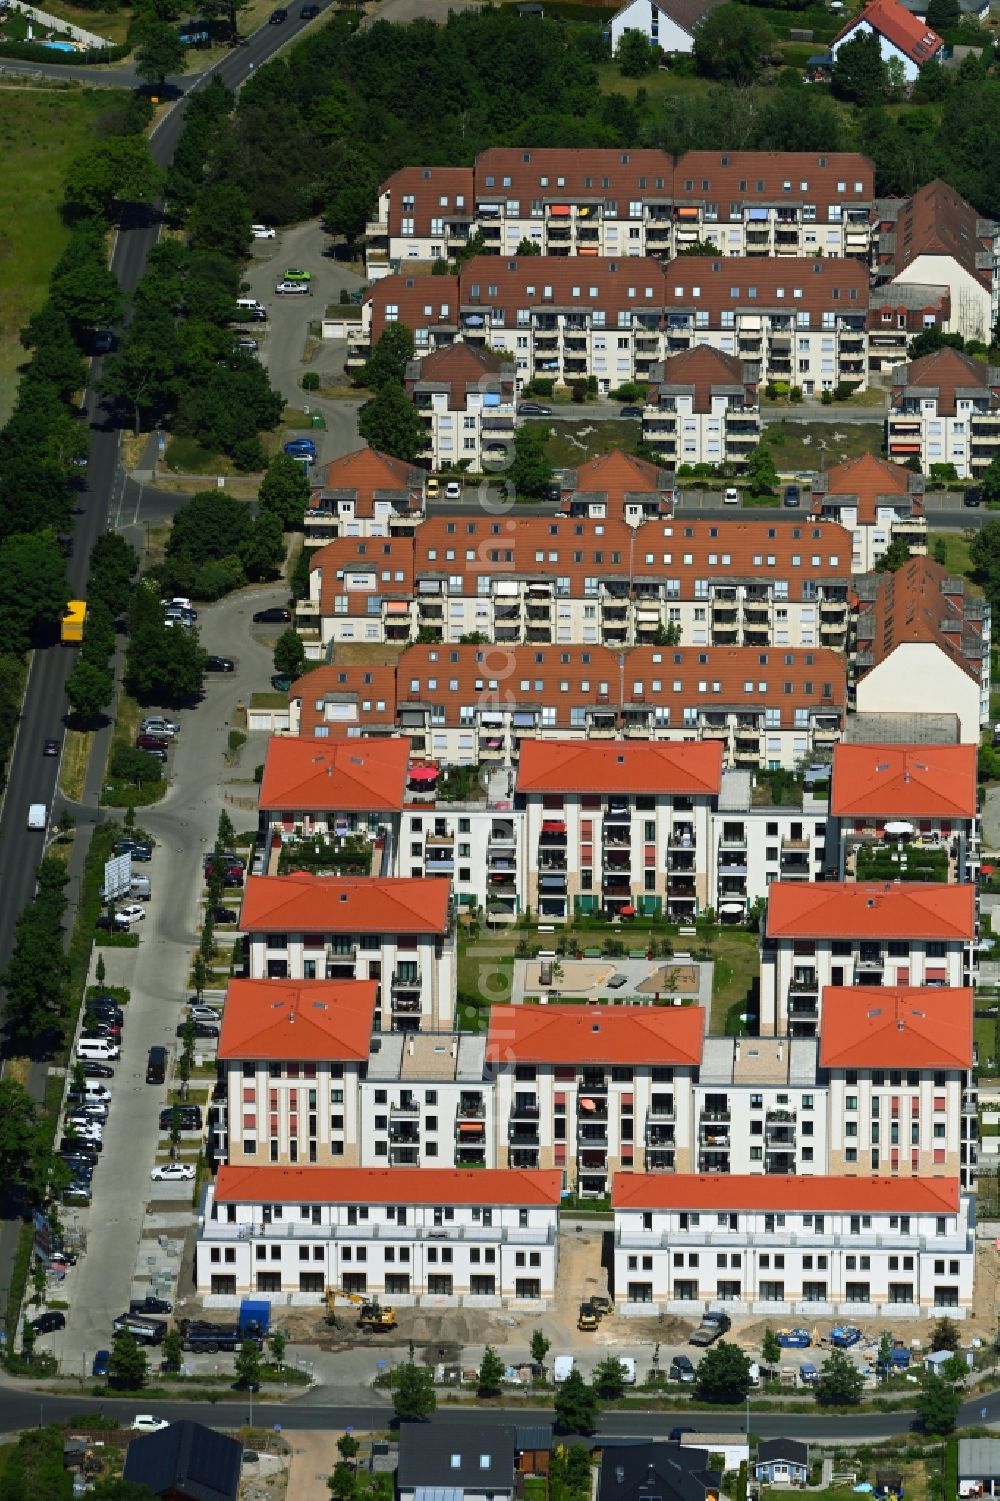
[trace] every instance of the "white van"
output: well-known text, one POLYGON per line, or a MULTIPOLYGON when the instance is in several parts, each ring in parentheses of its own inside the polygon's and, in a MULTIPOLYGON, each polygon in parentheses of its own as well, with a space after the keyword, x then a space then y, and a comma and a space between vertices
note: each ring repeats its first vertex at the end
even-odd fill
POLYGON ((566 1380, 574 1368, 575 1364, 575 1357, 571 1355, 560 1355, 555 1358, 553 1369, 553 1379, 555 1384, 560 1384, 566 1380))
POLYGON ((256 312, 265 312, 264 306, 255 298, 251 297, 238 297, 236 300, 236 305, 238 309, 256 312))
POLYGON ((308 282, 294 281, 279 281, 275 286, 275 290, 276 294, 285 295, 311 295, 311 287, 308 282))
POLYGON ((117 1044, 110 1042, 104 1038, 80 1038, 76 1045, 76 1056, 80 1059, 94 1061, 109 1061, 119 1058, 120 1050, 117 1044))
POLYGON ((111 1091, 98 1079, 86 1078, 84 1082, 84 1094, 86 1102, 95 1102, 108 1103, 111 1098, 111 1091))
POLYGON ((48 821, 47 806, 43 803, 34 803, 29 806, 27 818, 27 829, 34 831, 45 831, 48 821))
POLYGON ((635 1385, 637 1381, 637 1371, 636 1360, 632 1357, 619 1357, 619 1363, 622 1373, 622 1378, 625 1385, 635 1385))

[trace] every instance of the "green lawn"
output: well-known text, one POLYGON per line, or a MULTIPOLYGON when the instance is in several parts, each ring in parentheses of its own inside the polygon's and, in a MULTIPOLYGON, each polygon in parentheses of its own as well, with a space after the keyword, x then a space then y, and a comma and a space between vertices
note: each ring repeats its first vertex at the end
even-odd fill
POLYGON ((64 174, 69 163, 97 139, 100 116, 123 100, 124 95, 104 89, 45 92, 19 88, 0 92, 0 138, 3 142, 4 166, 0 181, 0 423, 9 417, 16 391, 18 366, 26 357, 18 337, 20 329, 44 302, 49 275, 68 237, 60 215, 64 174))
POLYGON ((928 535, 928 548, 932 555, 935 545, 942 540, 945 548, 945 564, 953 573, 964 576, 969 583, 971 592, 978 594, 983 594, 982 584, 978 582, 970 560, 970 544, 973 534, 954 531, 930 531, 928 535))
POLYGON ((980 1073, 992 1073, 996 1070, 990 1067, 988 1060, 994 1059, 997 1055, 997 1018, 975 1017, 974 1022, 974 1039, 978 1053, 980 1073))
POLYGON ((641 438, 641 424, 638 420, 624 419, 597 420, 589 424, 585 421, 562 422, 556 416, 526 425, 548 430, 550 435, 545 450, 555 468, 575 467, 586 461, 619 449, 634 453, 641 438), (582 429, 589 427, 589 431, 583 434, 582 429))
POLYGON ((766 439, 772 450, 777 468, 782 472, 794 472, 827 467, 867 453, 879 454, 882 448, 884 429, 882 423, 845 423, 841 426, 828 422, 788 422, 782 419, 770 420, 764 412, 766 439))

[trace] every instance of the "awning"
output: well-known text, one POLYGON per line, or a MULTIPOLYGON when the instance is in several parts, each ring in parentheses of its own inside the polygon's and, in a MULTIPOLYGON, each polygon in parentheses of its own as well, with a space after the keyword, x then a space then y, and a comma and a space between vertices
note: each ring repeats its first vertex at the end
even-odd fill
POLYGON ((944 981, 947 977, 945 967, 932 967, 928 966, 925 972, 927 981, 944 981))
POLYGON ((459 1128, 460 1134, 473 1134, 483 1132, 485 1128, 483 1123, 460 1123, 459 1128))
POLYGON ((699 208, 695 206, 683 206, 676 209, 677 218, 681 220, 694 220, 698 218, 699 214, 699 208))
POLYGON ((633 917, 637 914, 637 910, 635 906, 630 904, 625 904, 620 910, 620 915, 624 917, 633 917))
POLYGON ((418 766, 410 769, 408 776, 409 782, 424 783, 429 783, 437 780, 439 773, 437 768, 425 766, 418 766))
POLYGON ((892 835, 903 835, 913 833, 914 827, 912 823, 904 820, 896 820, 887 822, 884 827, 886 833, 892 835))
POLYGON ((769 209, 757 207, 758 208, 750 208, 747 212, 747 218, 751 221, 766 221, 769 217, 769 209))
POLYGON ((566 217, 570 215, 571 210, 569 205, 559 204, 554 204, 549 206, 549 214, 553 217, 566 217))
POLYGON ((745 908, 744 902, 725 902, 720 904, 720 912, 727 914, 741 914, 745 908))
POLYGON ((542 824, 542 833, 565 833, 566 829, 565 822, 560 820, 544 820, 542 824))
POLYGON ((903 443, 890 441, 890 448, 892 453, 911 453, 916 454, 920 452, 920 445, 912 443, 903 443))
POLYGON ((519 728, 532 727, 535 722, 536 716, 533 712, 515 711, 513 715, 512 721, 514 728, 519 728))
POLYGON ((579 1101, 579 1106, 581 1110, 588 1111, 593 1111, 597 1108, 594 1100, 588 1097, 581 1097, 579 1101))
POLYGON ((409 601, 386 601, 386 613, 392 615, 405 615, 409 614, 410 606, 409 601))
POLYGON ((516 581, 508 580, 494 580, 494 595, 500 597, 516 597, 519 592, 519 585, 516 581))

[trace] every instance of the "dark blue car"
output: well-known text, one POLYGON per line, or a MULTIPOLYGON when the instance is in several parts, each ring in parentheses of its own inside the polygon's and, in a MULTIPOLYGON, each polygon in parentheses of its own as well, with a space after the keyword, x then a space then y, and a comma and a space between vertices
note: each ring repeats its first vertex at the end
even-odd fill
POLYGON ((100 1349, 95 1354, 92 1365, 92 1374, 94 1377, 107 1378, 109 1374, 110 1358, 110 1351, 107 1349, 100 1349))

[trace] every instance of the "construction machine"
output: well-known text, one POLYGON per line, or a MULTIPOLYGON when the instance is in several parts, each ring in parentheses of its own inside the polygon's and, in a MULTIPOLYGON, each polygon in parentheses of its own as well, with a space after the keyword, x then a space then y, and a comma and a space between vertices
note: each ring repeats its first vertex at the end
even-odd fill
POLYGON ((337 1288, 327 1287, 325 1296, 326 1306, 326 1322, 330 1325, 337 1325, 336 1306, 337 1299, 364 1306, 368 1300, 365 1296, 337 1288))
POLYGON ((391 1307, 383 1307, 376 1298, 364 1302, 359 1312, 358 1327, 367 1332, 375 1332, 392 1330, 397 1327, 396 1315, 391 1307))

